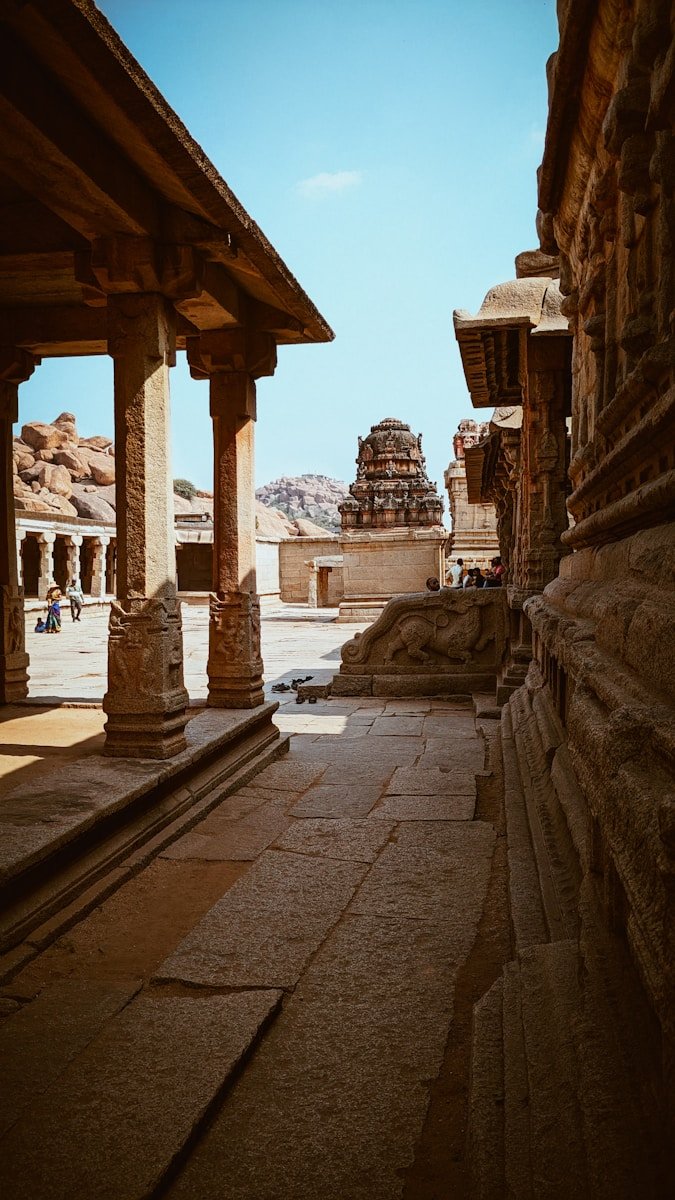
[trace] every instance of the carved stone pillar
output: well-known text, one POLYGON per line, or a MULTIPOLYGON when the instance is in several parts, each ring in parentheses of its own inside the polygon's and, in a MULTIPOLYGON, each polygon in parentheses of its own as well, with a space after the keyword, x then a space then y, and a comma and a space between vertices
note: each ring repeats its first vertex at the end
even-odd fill
POLYGON ((236 329, 203 334, 198 338, 188 339, 188 356, 193 377, 210 379, 210 407, 214 432, 214 518, 213 593, 210 598, 208 675, 209 681, 209 706, 247 709, 263 703, 263 666, 260 648, 260 610, 256 583, 255 550, 254 427, 256 412, 255 377, 273 373, 276 360, 273 338, 236 329))
POLYGON ((35 362, 31 356, 11 348, 0 348, 0 468, 5 502, 0 507, 0 704, 12 703, 25 698, 28 692, 28 656, 25 651, 25 626, 23 596, 17 570, 17 547, 13 490, 12 447, 12 423, 18 419, 18 385, 32 374, 35 362))
POLYGON ((54 581, 54 547, 56 534, 52 532, 43 532, 38 535, 40 551, 40 565, 38 581, 38 598, 45 600, 50 587, 54 581))
POLYGON ((522 453, 521 521, 518 532, 522 553, 519 572, 508 580, 533 593, 540 592, 556 575, 561 556, 566 552, 561 542, 561 536, 568 524, 566 504, 567 486, 567 446, 566 417, 569 412, 571 375, 570 362, 571 342, 568 337, 541 337, 533 333, 529 338, 527 359, 528 377, 527 400, 523 410, 522 453))
POLYGON ((160 294, 112 295, 108 300, 109 352, 114 359, 115 399, 118 599, 111 604, 108 664, 108 689, 102 705, 107 714, 106 754, 160 758, 174 755, 185 747, 188 695, 183 684, 183 660, 180 606, 176 596, 172 485, 170 460, 169 367, 175 360, 172 309, 160 294))
POLYGON ((80 552, 84 537, 80 534, 73 534, 69 536, 66 546, 67 552, 68 576, 68 586, 74 579, 79 585, 81 571, 80 556, 80 552))
POLYGON ((92 540, 92 557, 91 596, 95 598, 104 599, 107 593, 106 552, 110 539, 107 535, 100 535, 92 540))

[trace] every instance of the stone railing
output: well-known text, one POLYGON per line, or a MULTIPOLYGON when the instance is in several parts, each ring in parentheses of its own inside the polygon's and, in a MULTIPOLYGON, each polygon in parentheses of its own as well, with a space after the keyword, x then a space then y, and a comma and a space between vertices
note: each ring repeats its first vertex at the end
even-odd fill
POLYGON ((332 695, 422 696, 445 694, 466 694, 494 689, 496 674, 504 652, 507 614, 505 589, 461 590, 444 588, 436 593, 417 593, 399 596, 390 600, 377 620, 365 632, 344 643, 339 674, 333 678, 332 695))

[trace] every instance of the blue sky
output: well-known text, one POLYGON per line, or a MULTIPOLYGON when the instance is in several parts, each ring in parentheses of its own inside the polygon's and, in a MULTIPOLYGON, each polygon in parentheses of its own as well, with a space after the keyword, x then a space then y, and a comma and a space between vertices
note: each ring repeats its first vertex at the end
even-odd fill
MULTIPOLYGON (((535 246, 536 170, 541 158, 547 106, 544 63, 558 42, 553 0, 266 0, 99 0, 100 7, 276 248, 336 332, 334 344, 281 348, 275 377, 259 383, 256 477, 259 485, 282 475, 314 472, 353 481, 357 438, 385 416, 397 416, 422 432, 430 477, 441 487, 458 419, 472 414, 452 329, 453 308, 476 310, 489 286, 512 277, 515 253, 535 246)), ((82 434, 112 433, 112 365, 109 359, 45 361, 21 391, 21 420, 49 420, 65 409, 76 413, 82 434)), ((171 376, 174 474, 210 488, 212 474, 207 385, 190 380, 182 354, 171 376)))

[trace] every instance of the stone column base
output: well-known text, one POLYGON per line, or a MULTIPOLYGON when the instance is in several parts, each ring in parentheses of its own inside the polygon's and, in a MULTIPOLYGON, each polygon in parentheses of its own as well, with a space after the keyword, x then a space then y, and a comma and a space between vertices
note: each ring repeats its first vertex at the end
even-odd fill
POLYGON ((172 598, 150 599, 143 597, 121 603, 112 601, 109 628, 108 671, 108 690, 103 701, 103 709, 107 713, 105 754, 116 756, 166 758, 186 749, 184 730, 187 720, 188 693, 183 685, 183 671, 180 603, 172 598))
POLYGON ((8 704, 25 699, 28 694, 28 672, 29 658, 25 650, 25 638, 23 597, 20 591, 11 585, 2 585, 0 589, 0 628, 2 637, 0 659, 0 703, 8 704))
POLYGON ((208 705, 214 707, 237 708, 253 708, 264 702, 262 671, 263 665, 260 649, 260 609, 258 595, 246 592, 229 591, 209 595, 209 647, 208 668, 209 688, 208 705))

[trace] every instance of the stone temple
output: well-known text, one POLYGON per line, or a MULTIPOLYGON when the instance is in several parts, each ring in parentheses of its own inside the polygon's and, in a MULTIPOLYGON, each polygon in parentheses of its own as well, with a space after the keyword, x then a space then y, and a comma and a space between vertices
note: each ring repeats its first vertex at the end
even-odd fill
POLYGON ((357 478, 350 486, 349 495, 339 506, 342 527, 340 550, 343 557, 343 577, 344 597, 341 602, 339 621, 359 621, 377 616, 393 594, 424 589, 426 579, 433 576, 443 579, 443 551, 446 535, 442 525, 443 502, 427 476, 421 434, 416 436, 409 425, 395 418, 387 418, 373 426, 366 438, 358 437, 357 478))

